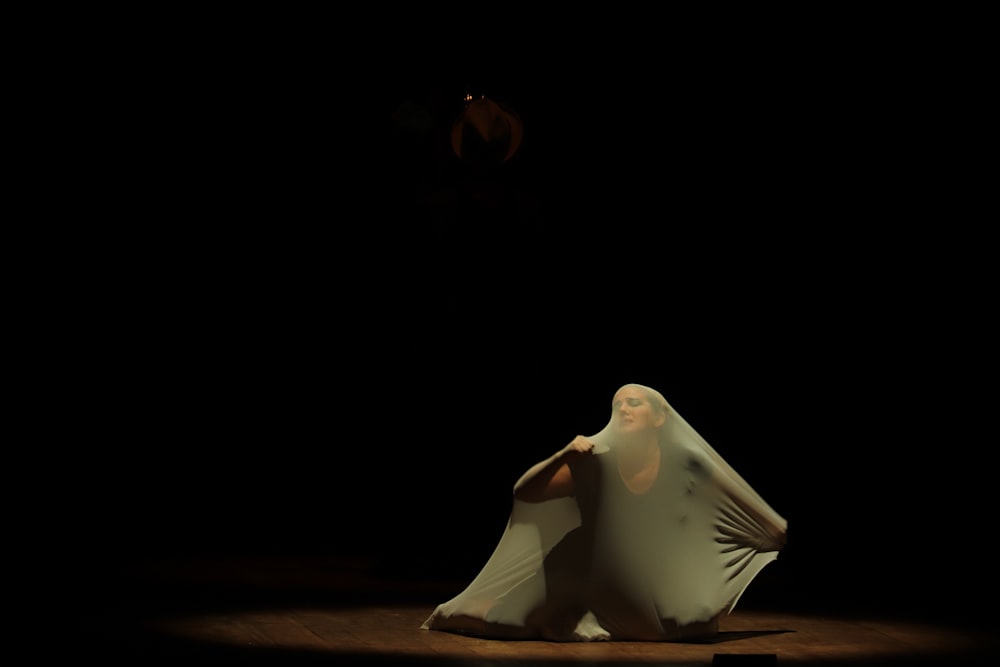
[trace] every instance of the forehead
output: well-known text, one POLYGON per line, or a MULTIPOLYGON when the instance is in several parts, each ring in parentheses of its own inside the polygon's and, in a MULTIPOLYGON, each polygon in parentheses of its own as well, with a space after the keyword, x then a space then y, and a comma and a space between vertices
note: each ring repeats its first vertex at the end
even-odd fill
POLYGON ((624 387, 617 392, 614 397, 613 402, 617 403, 618 402, 626 399, 635 398, 645 401, 647 400, 645 393, 640 389, 636 387, 624 387))

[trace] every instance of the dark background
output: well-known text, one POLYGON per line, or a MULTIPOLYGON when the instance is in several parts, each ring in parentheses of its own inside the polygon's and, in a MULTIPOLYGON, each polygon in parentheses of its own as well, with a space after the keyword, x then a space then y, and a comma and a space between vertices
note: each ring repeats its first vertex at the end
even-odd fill
POLYGON ((178 40, 139 30, 100 60, 111 67, 68 69, 83 120, 67 134, 78 180, 63 194, 82 222, 53 237, 53 251, 76 267, 48 304, 59 325, 45 332, 60 372, 65 426, 85 436, 61 461, 70 527, 64 538, 91 584, 134 563, 201 556, 294 555, 366 558, 385 579, 468 581, 486 561, 506 523, 512 485, 523 470, 573 438, 604 427, 614 389, 632 380, 655 387, 789 522, 789 547, 747 592, 746 602, 975 615, 996 589, 985 544, 992 504, 985 419, 993 376, 987 363, 989 307, 984 288, 991 258, 965 194, 981 180, 958 156, 976 137, 956 119, 956 108, 976 109, 932 39, 910 39, 891 25, 744 33, 734 24, 615 33, 616 47, 594 26, 571 33, 419 32, 347 42, 320 31, 246 30, 222 22, 178 40), (462 108, 463 94, 485 95, 519 113, 524 139, 512 161, 477 172, 455 158, 443 137, 462 108), (470 192, 491 187, 495 204, 475 203, 470 192))

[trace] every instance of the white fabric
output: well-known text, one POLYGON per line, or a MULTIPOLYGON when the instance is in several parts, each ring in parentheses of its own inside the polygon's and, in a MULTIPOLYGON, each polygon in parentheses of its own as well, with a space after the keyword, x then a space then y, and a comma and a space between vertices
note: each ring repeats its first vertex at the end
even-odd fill
POLYGON ((622 640, 670 640, 684 637, 683 628, 711 622, 721 613, 731 612, 744 590, 765 565, 775 560, 785 541, 787 524, 655 390, 639 385, 625 385, 643 389, 668 415, 658 430, 659 463, 652 489, 639 495, 625 491, 616 457, 622 454, 625 441, 615 409, 606 428, 588 438, 595 444, 590 465, 595 485, 601 489, 593 512, 581 511, 587 498, 585 467, 573 467, 577 496, 534 503, 514 499, 509 522, 491 557, 473 581, 457 596, 437 606, 421 628, 501 638, 536 638, 560 641, 622 640))

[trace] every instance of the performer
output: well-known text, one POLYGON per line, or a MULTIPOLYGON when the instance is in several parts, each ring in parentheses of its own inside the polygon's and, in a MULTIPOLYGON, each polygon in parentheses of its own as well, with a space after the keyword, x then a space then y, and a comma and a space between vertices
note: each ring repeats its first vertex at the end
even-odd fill
POLYGON ((622 640, 639 641, 701 640, 717 634, 719 615, 731 612, 747 585, 785 546, 787 524, 653 388, 629 383, 614 393, 610 423, 597 434, 577 437, 550 457, 532 466, 514 485, 513 509, 504 533, 486 565, 462 593, 437 606, 421 628, 499 638, 568 641, 622 640))

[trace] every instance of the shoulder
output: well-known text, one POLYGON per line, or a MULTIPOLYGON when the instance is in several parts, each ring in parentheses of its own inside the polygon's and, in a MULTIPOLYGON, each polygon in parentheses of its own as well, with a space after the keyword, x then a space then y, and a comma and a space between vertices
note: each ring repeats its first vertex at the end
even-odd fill
POLYGON ((591 485, 595 483, 600 469, 604 462, 608 460, 607 453, 603 454, 587 454, 574 457, 567 462, 573 477, 576 485, 591 485))

